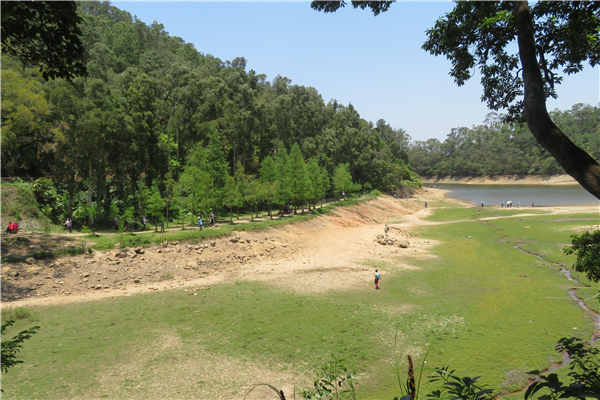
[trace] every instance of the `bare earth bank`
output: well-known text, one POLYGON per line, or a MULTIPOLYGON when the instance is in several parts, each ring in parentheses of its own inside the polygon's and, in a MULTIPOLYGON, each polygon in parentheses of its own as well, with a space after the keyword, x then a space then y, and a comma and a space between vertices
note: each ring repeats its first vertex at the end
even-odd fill
POLYGON ((558 175, 488 175, 475 177, 469 176, 441 176, 423 177, 423 181, 427 183, 442 184, 454 183, 465 184, 493 184, 506 185, 510 184, 537 185, 579 185, 570 175, 564 174, 558 175))

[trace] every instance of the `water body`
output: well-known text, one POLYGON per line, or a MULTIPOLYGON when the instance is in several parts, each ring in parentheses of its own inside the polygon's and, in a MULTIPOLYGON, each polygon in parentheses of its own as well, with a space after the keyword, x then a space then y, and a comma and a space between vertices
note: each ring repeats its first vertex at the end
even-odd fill
MULTIPOLYGON (((446 190, 450 190, 449 196, 469 201, 473 204, 478 205, 483 201, 486 206, 500 205, 502 201, 513 201, 513 207, 517 206, 518 201, 521 207, 531 207, 531 201, 535 202, 535 206, 553 206, 587 204, 598 204, 599 200, 584 189, 578 185, 495 185, 473 184, 434 184, 439 187, 446 190)), ((429 188, 435 185, 431 183, 425 183, 424 186, 429 188)))

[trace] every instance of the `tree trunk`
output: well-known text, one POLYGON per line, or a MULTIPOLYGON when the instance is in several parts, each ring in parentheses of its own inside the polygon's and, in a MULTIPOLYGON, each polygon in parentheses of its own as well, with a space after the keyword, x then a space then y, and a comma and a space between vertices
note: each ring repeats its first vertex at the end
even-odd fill
POLYGON ((90 228, 93 224, 93 215, 91 214, 92 204, 92 159, 90 156, 88 164, 89 165, 88 178, 88 221, 90 228))
POLYGON ((544 92, 544 84, 539 65, 536 58, 536 51, 532 20, 527 2, 523 1, 515 1, 514 8, 520 58, 523 69, 524 91, 524 110, 523 117, 537 142, 549 152, 565 170, 569 174, 589 192, 600 199, 600 165, 588 154, 572 142, 551 120, 546 108, 546 102, 544 92))

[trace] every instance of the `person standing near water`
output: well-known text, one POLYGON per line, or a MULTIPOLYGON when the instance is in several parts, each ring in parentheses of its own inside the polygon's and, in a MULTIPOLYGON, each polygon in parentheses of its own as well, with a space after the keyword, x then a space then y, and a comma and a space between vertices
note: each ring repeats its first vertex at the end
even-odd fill
POLYGON ((380 273, 379 275, 377 268, 375 271, 375 285, 377 290, 381 289, 380 288, 378 284, 381 278, 380 273))
POLYGON ((531 206, 533 209, 534 205, 534 201, 531 202, 531 206))
POLYGON ((484 202, 482 199, 481 204, 482 209, 484 206, 484 202))

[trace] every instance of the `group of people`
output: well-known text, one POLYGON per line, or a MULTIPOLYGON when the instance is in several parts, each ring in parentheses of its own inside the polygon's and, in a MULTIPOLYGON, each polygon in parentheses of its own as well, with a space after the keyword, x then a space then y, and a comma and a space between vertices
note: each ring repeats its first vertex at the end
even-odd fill
MULTIPOLYGON (((120 222, 116 216, 113 221, 113 225, 114 229, 119 230, 120 224, 120 222)), ((146 216, 142 216, 141 221, 143 230, 146 230, 147 220, 146 216)), ((139 224, 137 218, 134 218, 133 224, 133 228, 134 232, 138 230, 139 224)), ((130 223, 127 219, 125 222, 124 220, 124 230, 125 232, 129 232, 129 227, 130 223)))
POLYGON ((9 222, 6 232, 7 234, 16 233, 18 232, 18 223, 16 222, 9 222))
MULTIPOLYGON (((214 226, 215 218, 214 213, 211 209, 209 216, 209 222, 210 226, 214 226)), ((199 216, 198 219, 198 226, 200 231, 204 230, 203 229, 203 221, 201 216, 199 216)))
MULTIPOLYGON (((509 207, 513 207, 513 202, 511 201, 505 201, 507 202, 501 201, 501 207, 505 207, 503 206, 509 207)), ((519 201, 517 201, 517 207, 520 207, 519 201)))

